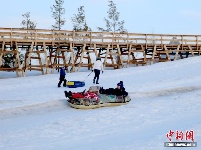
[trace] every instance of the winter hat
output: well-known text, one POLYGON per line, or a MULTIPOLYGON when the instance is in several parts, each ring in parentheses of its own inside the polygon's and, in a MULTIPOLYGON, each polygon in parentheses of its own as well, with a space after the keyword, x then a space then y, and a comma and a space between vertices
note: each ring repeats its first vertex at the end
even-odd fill
POLYGON ((121 86, 120 82, 119 84, 118 82, 117 86, 121 86))
POLYGON ((123 81, 118 82, 122 85, 120 86, 123 87, 123 81))

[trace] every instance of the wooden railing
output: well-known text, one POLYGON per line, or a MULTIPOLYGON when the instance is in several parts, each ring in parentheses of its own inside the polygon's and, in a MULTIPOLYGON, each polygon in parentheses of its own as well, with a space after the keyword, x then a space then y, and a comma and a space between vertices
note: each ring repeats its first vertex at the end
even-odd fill
POLYGON ((3 40, 9 42, 16 41, 21 42, 19 41, 26 42, 32 41, 39 42, 49 42, 53 44, 59 42, 59 43, 64 42, 72 42, 77 43, 75 42, 84 43, 96 43, 105 44, 109 43, 118 44, 116 43, 123 44, 144 44, 149 45, 151 44, 156 45, 171 44, 176 45, 180 44, 185 45, 200 45, 201 43, 201 35, 187 35, 165 34, 152 34, 130 33, 123 33, 101 32, 79 32, 64 30, 49 30, 41 29, 29 30, 17 28, 0 28, 0 38, 1 42, 3 40))

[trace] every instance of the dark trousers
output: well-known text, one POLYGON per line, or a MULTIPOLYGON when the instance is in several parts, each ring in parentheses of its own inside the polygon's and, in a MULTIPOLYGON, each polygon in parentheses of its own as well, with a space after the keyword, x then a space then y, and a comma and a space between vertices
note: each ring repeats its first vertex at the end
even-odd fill
POLYGON ((100 72, 100 70, 96 69, 95 68, 94 73, 95 73, 94 80, 97 79, 96 82, 97 83, 98 83, 100 72))
POLYGON ((66 81, 65 76, 60 76, 59 83, 58 82, 58 87, 60 87, 62 82, 65 82, 63 84, 64 88, 66 85, 66 81))

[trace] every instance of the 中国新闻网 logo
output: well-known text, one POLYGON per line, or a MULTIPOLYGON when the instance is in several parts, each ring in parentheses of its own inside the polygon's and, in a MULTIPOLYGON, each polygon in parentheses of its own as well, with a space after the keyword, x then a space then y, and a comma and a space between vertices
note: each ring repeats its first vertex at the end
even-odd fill
POLYGON ((183 131, 179 131, 175 130, 177 131, 170 130, 166 135, 167 139, 168 137, 169 142, 164 142, 164 146, 167 147, 197 147, 197 142, 194 142, 194 131, 192 130, 184 132, 183 131))

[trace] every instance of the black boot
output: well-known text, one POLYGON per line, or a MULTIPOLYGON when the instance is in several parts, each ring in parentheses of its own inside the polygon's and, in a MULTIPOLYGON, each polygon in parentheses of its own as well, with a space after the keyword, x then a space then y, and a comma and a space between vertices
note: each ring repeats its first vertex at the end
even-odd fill
POLYGON ((66 91, 64 91, 66 99, 69 95, 70 94, 66 91))
POLYGON ((64 79, 63 87, 66 87, 66 83, 67 81, 68 80, 64 79))
POLYGON ((72 96, 72 92, 70 90, 68 93, 69 96, 72 96))
POLYGON ((95 83, 95 79, 93 79, 93 83, 95 83))
POLYGON ((62 87, 61 86, 62 81, 60 80, 58 84, 58 87, 62 87))
POLYGON ((99 78, 97 78, 96 83, 96 84, 100 84, 98 82, 99 78))
POLYGON ((103 94, 103 88, 101 86, 99 92, 101 94, 103 94))

